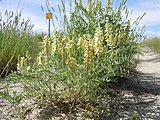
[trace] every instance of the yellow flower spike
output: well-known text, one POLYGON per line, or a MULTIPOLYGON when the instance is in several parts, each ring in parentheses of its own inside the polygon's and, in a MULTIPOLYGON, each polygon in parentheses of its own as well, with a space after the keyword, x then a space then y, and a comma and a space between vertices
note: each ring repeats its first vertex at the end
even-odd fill
POLYGON ((83 47, 84 42, 84 38, 82 37, 81 36, 78 40, 77 47, 78 45, 78 49, 83 47))
POLYGON ((112 34, 109 35, 108 44, 109 46, 113 46, 114 42, 114 38, 112 34))
POLYGON ((53 37, 54 42, 55 41, 59 41, 61 37, 60 38, 60 33, 57 31, 55 31, 53 37))
POLYGON ((101 8, 102 6, 101 1, 99 0, 96 2, 96 8, 101 8))
POLYGON ((23 69, 27 66, 27 59, 25 57, 21 57, 20 64, 21 71, 23 69))
POLYGON ((29 64, 31 60, 31 56, 27 50, 26 54, 27 64, 29 64))
POLYGON ((44 53, 40 52, 38 58, 37 56, 38 64, 39 65, 40 65, 44 63, 43 60, 43 54, 44 53))
POLYGON ((105 30, 108 35, 112 33, 112 24, 110 23, 106 23, 105 26, 105 30))
POLYGON ((83 5, 82 4, 82 0, 79 0, 78 3, 79 6, 83 5))
POLYGON ((52 45, 51 43, 52 52, 51 52, 53 56, 54 54, 57 50, 58 46, 57 48, 57 42, 55 41, 53 41, 52 45))
POLYGON ((91 48, 93 48, 89 43, 89 41, 86 41, 86 43, 84 47, 85 48, 84 53, 84 64, 86 65, 87 69, 91 67, 92 60, 93 56, 93 49, 91 48))
POLYGON ((47 36, 46 35, 43 39, 42 44, 42 52, 44 55, 45 61, 47 62, 49 58, 50 57, 52 52, 52 48, 51 39, 47 36))
POLYGON ((92 35, 87 35, 86 38, 87 36, 87 40, 90 47, 92 47, 93 50, 94 42, 92 35))
POLYGON ((53 44, 51 45, 52 47, 52 54, 54 55, 55 52, 61 52, 61 50, 63 42, 65 42, 66 39, 67 41, 67 37, 62 38, 59 32, 57 31, 55 31, 53 37, 53 44))
POLYGON ((92 11, 92 7, 93 5, 92 0, 88 0, 87 11, 90 12, 92 11))
POLYGON ((18 56, 17 69, 17 70, 21 70, 21 65, 20 56, 18 56))
POLYGON ((67 54, 71 55, 73 52, 73 43, 70 41, 66 44, 65 49, 67 54))
POLYGON ((118 35, 116 34, 113 41, 114 41, 115 46, 118 41, 118 35))
POLYGON ((107 6, 105 7, 110 8, 111 6, 111 1, 109 0, 107 0, 107 6))
POLYGON ((95 55, 99 56, 103 54, 103 38, 104 40, 102 29, 101 31, 100 27, 98 27, 95 32, 94 39, 94 47, 95 55))

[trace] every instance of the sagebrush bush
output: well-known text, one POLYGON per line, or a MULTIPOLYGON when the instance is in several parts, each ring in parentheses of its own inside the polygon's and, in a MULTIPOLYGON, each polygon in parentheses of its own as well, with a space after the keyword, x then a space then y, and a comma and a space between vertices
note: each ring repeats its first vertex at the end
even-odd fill
POLYGON ((21 19, 21 12, 16 13, 12 12, 8 12, 7 9, 4 14, 0 16, 0 75, 4 74, 7 71, 14 70, 18 69, 16 67, 18 59, 18 56, 24 56, 27 51, 31 54, 32 58, 36 57, 35 56, 38 52, 39 48, 38 41, 36 41, 34 36, 32 34, 32 26, 29 19, 27 20, 26 21, 21 19))

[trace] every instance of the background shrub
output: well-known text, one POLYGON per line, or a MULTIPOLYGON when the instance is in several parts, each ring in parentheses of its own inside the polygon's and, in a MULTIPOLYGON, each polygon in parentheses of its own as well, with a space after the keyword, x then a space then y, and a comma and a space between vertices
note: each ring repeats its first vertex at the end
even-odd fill
POLYGON ((145 40, 140 43, 142 46, 148 46, 154 50, 159 53, 160 51, 160 38, 158 37, 152 37, 150 38, 149 38, 145 40))
POLYGON ((39 48, 38 41, 35 40, 35 37, 33 37, 32 29, 33 25, 30 24, 30 20, 29 19, 27 20, 26 21, 21 19, 21 12, 17 13, 5 11, 4 15, 1 15, 0 18, 0 74, 3 75, 4 75, 4 73, 11 70, 15 70, 17 69, 16 67, 18 59, 18 56, 24 56, 27 50, 31 55, 33 59, 38 52, 39 48))

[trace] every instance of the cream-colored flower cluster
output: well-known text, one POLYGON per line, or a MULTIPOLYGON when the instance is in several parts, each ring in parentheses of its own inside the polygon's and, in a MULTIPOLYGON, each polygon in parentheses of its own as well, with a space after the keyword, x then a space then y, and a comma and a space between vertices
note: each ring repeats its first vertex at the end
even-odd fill
POLYGON ((94 39, 94 47, 95 55, 99 56, 98 57, 102 55, 104 50, 103 49, 103 42, 104 38, 102 30, 101 31, 100 27, 98 27, 95 32, 94 39))
POLYGON ((83 62, 87 67, 91 67, 92 66, 93 56, 96 55, 97 57, 101 57, 99 56, 103 55, 104 47, 103 49, 103 44, 104 36, 102 30, 101 31, 100 27, 98 27, 95 32, 95 34, 93 38, 91 35, 84 35, 78 39, 78 43, 77 44, 79 50, 81 48, 84 52, 84 62, 83 62))
POLYGON ((83 5, 82 4, 82 0, 79 0, 78 3, 79 6, 83 5))
POLYGON ((27 65, 27 59, 24 57, 19 57, 17 65, 17 70, 21 71, 24 70, 24 69, 27 65))
POLYGON ((106 34, 105 37, 106 35, 106 41, 109 47, 110 46, 112 49, 115 45, 117 40, 117 35, 115 36, 113 36, 117 33, 113 33, 112 28, 113 28, 112 23, 106 23, 105 27, 106 29, 105 28, 106 32, 105 30, 106 34))
POLYGON ((84 62, 87 67, 91 67, 91 65, 93 57, 93 40, 91 35, 86 35, 85 43, 84 48, 84 62))
POLYGON ((90 12, 92 11, 93 3, 93 1, 92 0, 88 0, 87 11, 90 12))
POLYGON ((68 56, 72 56, 73 54, 73 45, 72 41, 68 41, 66 44, 65 48, 65 52, 66 52, 68 56))
POLYGON ((106 4, 107 6, 105 7, 110 8, 111 6, 111 0, 106 0, 106 4))
POLYGON ((97 0, 96 4, 96 8, 101 8, 102 6, 101 0, 97 0))
POLYGON ((60 47, 59 43, 60 44, 62 40, 61 39, 60 33, 57 31, 55 31, 53 35, 53 39, 52 48, 52 54, 54 54, 57 50, 59 52, 60 47))
POLYGON ((19 57, 18 60, 17 66, 17 70, 22 72, 24 70, 29 71, 31 69, 29 65, 31 61, 31 57, 28 51, 27 50, 25 57, 19 57))
POLYGON ((84 53, 84 62, 83 60, 84 64, 88 67, 86 68, 90 68, 92 63, 93 53, 93 46, 94 42, 93 44, 93 39, 91 35, 84 35, 83 37, 79 38, 78 45, 79 47, 83 49, 84 53))
POLYGON ((51 54, 52 50, 51 40, 50 37, 46 36, 43 38, 42 47, 42 53, 44 56, 44 62, 47 62, 51 54))
POLYGON ((92 48, 91 44, 89 44, 89 41, 87 41, 85 46, 83 47, 85 48, 84 55, 84 64, 88 67, 86 68, 90 68, 92 63, 93 53, 93 48, 92 50, 93 46, 92 48))
POLYGON ((44 64, 44 59, 43 52, 39 52, 39 54, 37 58, 38 64, 39 65, 44 64))
POLYGON ((52 39, 47 36, 45 36, 42 43, 42 50, 39 54, 38 59, 38 64, 43 64, 48 61, 50 55, 51 56, 57 57, 62 60, 62 64, 69 66, 70 68, 74 68, 75 66, 82 65, 86 66, 87 68, 91 68, 93 63, 93 60, 103 57, 103 54, 105 54, 105 46, 104 42, 107 42, 107 45, 113 48, 115 41, 117 41, 119 36, 117 35, 113 36, 112 31, 112 27, 113 27, 111 23, 106 23, 105 28, 106 28, 105 31, 106 34, 104 38, 104 34, 101 28, 100 27, 96 28, 94 36, 90 35, 86 35, 86 34, 78 38, 78 41, 74 40, 68 38, 68 36, 64 36, 62 37, 58 31, 55 31, 52 39), (76 57, 81 57, 80 59, 76 57), (78 52, 79 56, 77 54, 78 52), (77 50, 76 48, 77 46, 77 50))

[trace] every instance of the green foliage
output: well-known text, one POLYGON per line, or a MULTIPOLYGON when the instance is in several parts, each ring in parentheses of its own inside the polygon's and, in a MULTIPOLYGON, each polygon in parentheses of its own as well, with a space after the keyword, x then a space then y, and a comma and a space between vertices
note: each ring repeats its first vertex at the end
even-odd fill
POLYGON ((39 47, 38 43, 32 35, 32 25, 30 25, 30 21, 28 20, 21 20, 21 12, 17 13, 16 13, 5 11, 5 14, 1 16, 0 17, 0 77, 3 73, 4 74, 5 71, 16 70, 16 65, 18 60, 18 56, 24 56, 27 50, 30 53, 32 58, 35 58, 35 56, 38 52, 39 49, 37 48, 39 47))
POLYGON ((141 45, 144 46, 148 46, 154 50, 159 53, 160 51, 160 38, 158 37, 151 37, 153 38, 149 38, 141 42, 141 45))
MULTIPOLYGON (((60 107, 63 105, 69 106, 69 112, 73 111, 80 108, 87 109, 88 105, 92 106, 89 112, 93 114, 89 116, 98 118, 106 112, 104 109, 106 106, 101 105, 101 103, 97 102, 100 97, 105 90, 100 87, 102 85, 107 87, 107 84, 103 84, 111 80, 113 81, 115 77, 125 77, 130 76, 131 72, 136 66, 136 62, 134 56, 138 51, 137 46, 137 42, 143 38, 143 29, 137 30, 137 26, 142 17, 139 17, 135 22, 135 26, 131 27, 131 23, 128 17, 129 15, 128 9, 126 7, 126 1, 122 1, 119 6, 115 9, 114 8, 109 0, 108 0, 107 5, 103 8, 99 0, 93 2, 92 0, 88 0, 88 4, 86 8, 81 2, 81 0, 75 2, 74 6, 75 6, 74 10, 70 12, 71 14, 71 18, 68 22, 66 15, 66 10, 65 5, 62 0, 62 5, 59 9, 63 18, 62 23, 64 28, 62 32, 55 31, 52 37, 45 36, 41 43, 41 50, 37 56, 34 64, 30 64, 30 58, 28 54, 25 55, 19 59, 18 64, 18 69, 23 74, 19 76, 11 75, 9 79, 13 79, 17 78, 24 81, 26 84, 25 97, 36 97, 48 103, 52 103, 52 102, 60 107)), ((48 10, 49 8, 49 2, 46 2, 48 10)))
MULTIPOLYGON (((66 3, 62 1, 60 6, 58 6, 60 15, 57 15, 56 18, 61 15, 62 20, 58 23, 63 25, 62 30, 70 40, 73 45, 73 49, 79 47, 75 45, 78 43, 79 38, 85 39, 85 36, 92 36, 89 38, 93 39, 97 36, 96 29, 100 29, 101 38, 99 38, 99 41, 102 41, 101 46, 102 48, 103 46, 104 53, 100 60, 98 62, 103 64, 94 65, 92 66, 97 66, 99 67, 96 72, 95 70, 94 72, 103 73, 100 77, 105 75, 106 79, 116 76, 126 77, 126 76, 130 75, 130 72, 135 68, 136 64, 135 60, 133 59, 133 55, 137 53, 138 52, 137 45, 137 41, 141 41, 144 37, 143 35, 144 31, 144 28, 137 29, 138 24, 145 14, 145 13, 141 16, 137 18, 133 25, 131 26, 130 16, 131 12, 127 9, 126 4, 127 0, 122 0, 116 8, 114 7, 113 6, 114 1, 112 2, 108 0, 105 7, 102 7, 102 4, 100 0, 95 1, 89 0, 87 6, 85 6, 81 0, 72 1, 72 0, 67 4, 73 9, 70 9, 70 19, 68 19, 66 12, 67 11, 66 4, 66 3)), ((81 50, 76 50, 76 52, 74 56, 79 63, 79 61, 83 62, 83 57, 82 57, 84 50, 80 49, 81 50), (78 59, 78 56, 82 56, 80 57, 78 59)), ((50 11, 56 11, 49 4, 49 2, 46 2, 47 9, 50 11)), ((97 56, 94 56, 94 62, 98 60, 95 60, 97 56)))

